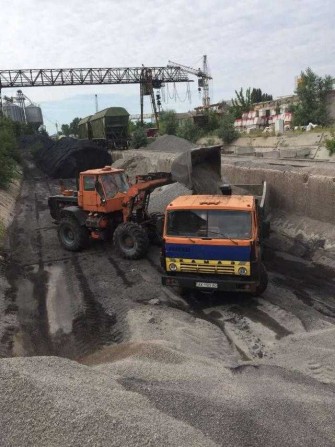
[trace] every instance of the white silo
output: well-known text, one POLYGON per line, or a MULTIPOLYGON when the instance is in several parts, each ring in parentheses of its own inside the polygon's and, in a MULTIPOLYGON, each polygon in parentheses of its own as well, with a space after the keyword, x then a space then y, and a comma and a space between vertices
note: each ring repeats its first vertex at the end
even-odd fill
POLYGON ((32 124, 37 130, 43 123, 43 118, 41 108, 35 105, 31 104, 25 107, 25 111, 27 123, 32 124))
POLYGON ((13 121, 21 122, 25 122, 23 109, 19 106, 15 104, 8 102, 3 105, 3 111, 4 115, 13 121))

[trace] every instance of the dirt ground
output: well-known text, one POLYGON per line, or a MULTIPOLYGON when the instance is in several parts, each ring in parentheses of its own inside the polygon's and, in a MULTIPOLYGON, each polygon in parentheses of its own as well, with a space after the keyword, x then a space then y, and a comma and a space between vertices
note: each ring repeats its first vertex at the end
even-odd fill
POLYGON ((145 446, 333 446, 335 442, 335 288, 334 279, 304 260, 269 251, 266 256, 271 282, 262 297, 193 294, 181 296, 178 292, 160 286, 159 248, 152 247, 146 260, 128 261, 118 257, 110 244, 94 242, 82 253, 68 253, 59 246, 55 225, 49 214, 46 197, 58 191, 58 182, 47 178, 31 164, 27 169, 7 244, 7 255, 1 267, 0 286, 0 378, 2 446, 88 445, 145 446))

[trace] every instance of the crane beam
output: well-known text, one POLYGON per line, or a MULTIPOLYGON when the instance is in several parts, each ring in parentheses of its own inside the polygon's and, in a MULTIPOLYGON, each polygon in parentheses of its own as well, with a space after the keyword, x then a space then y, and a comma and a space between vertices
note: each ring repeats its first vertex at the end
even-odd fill
POLYGON ((169 60, 169 64, 171 64, 167 66, 173 68, 171 67, 179 68, 187 73, 189 73, 201 78, 208 79, 212 79, 212 77, 207 74, 209 73, 207 73, 199 68, 200 69, 195 69, 191 67, 174 62, 169 60))
POLYGON ((74 85, 125 84, 141 84, 146 81, 144 73, 151 72, 152 80, 158 87, 163 83, 191 82, 186 73, 181 67, 138 67, 116 68, 72 68, 50 69, 30 69, 8 70, 0 70, 0 89, 13 87, 64 86, 74 85))

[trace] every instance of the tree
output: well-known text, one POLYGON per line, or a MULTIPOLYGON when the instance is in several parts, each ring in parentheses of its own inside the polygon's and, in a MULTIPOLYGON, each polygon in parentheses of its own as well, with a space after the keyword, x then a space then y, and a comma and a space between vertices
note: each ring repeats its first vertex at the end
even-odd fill
POLYGON ((75 135, 73 136, 78 136, 79 134, 79 121, 82 119, 77 117, 75 118, 74 118, 70 124, 62 124, 61 129, 61 133, 66 136, 75 135))
POLYGON ((265 93, 264 94, 260 88, 253 88, 252 92, 251 93, 251 97, 252 103, 257 103, 262 102, 271 101, 273 100, 273 96, 269 94, 265 93))
POLYGON ((16 136, 17 128, 14 122, 4 117, 0 118, 0 188, 7 188, 15 175, 16 164, 20 159, 20 155, 18 149, 18 145, 16 140, 16 136))
POLYGON ((236 119, 241 117, 243 113, 249 112, 252 108, 254 103, 269 101, 272 101, 273 97, 267 93, 263 93, 261 89, 257 88, 252 89, 249 87, 244 94, 243 88, 241 88, 239 92, 235 90, 236 98, 232 99, 232 103, 231 112, 236 119))
POLYGON ((196 125, 192 119, 188 119, 179 124, 177 131, 177 136, 193 142, 196 142, 202 135, 202 130, 196 125))
POLYGON ((177 116, 176 112, 173 110, 169 110, 160 113, 160 134, 163 135, 163 134, 176 135, 179 123, 178 124, 177 116))
POLYGON ((133 147, 136 149, 147 145, 148 143, 148 141, 147 136, 145 131, 142 127, 138 127, 133 133, 131 143, 132 147, 133 147))
POLYGON ((128 125, 128 130, 130 134, 134 132, 136 130, 141 128, 144 129, 152 128, 156 128, 156 123, 150 122, 145 122, 144 120, 143 125, 140 120, 135 121, 129 120, 128 125))
POLYGON ((231 114, 233 114, 235 118, 235 119, 241 117, 243 113, 249 112, 252 106, 251 91, 249 87, 244 94, 243 89, 242 87, 239 92, 235 90, 236 98, 232 99, 232 103, 231 114))
POLYGON ((70 126, 67 124, 62 124, 61 129, 62 134, 66 136, 69 136, 70 134, 70 126))
POLYGON ((216 111, 211 110, 207 110, 206 112, 205 110, 205 115, 207 118, 207 122, 205 125, 205 131, 207 132, 211 132, 219 128, 219 116, 216 111))
POLYGON ((293 108, 293 124, 299 126, 307 125, 311 122, 315 124, 326 125, 330 123, 330 117, 327 108, 327 97, 332 88, 333 81, 331 76, 328 75, 322 78, 312 71, 311 68, 307 68, 305 72, 301 72, 300 78, 295 93, 297 94, 299 102, 293 108))
POLYGON ((77 117, 73 119, 69 126, 70 134, 71 135, 79 136, 79 123, 81 119, 82 118, 77 117))
POLYGON ((235 111, 229 110, 222 118, 220 124, 220 126, 217 133, 219 138, 220 138, 225 142, 223 143, 229 144, 233 142, 234 140, 238 138, 239 134, 236 130, 234 126, 235 117, 234 112, 235 111))

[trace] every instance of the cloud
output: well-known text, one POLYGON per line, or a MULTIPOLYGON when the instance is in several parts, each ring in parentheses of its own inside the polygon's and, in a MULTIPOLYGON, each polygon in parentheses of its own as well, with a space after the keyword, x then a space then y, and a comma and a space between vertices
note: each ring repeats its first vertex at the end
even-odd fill
MULTIPOLYGON (((294 90, 294 77, 309 66, 320 75, 333 74, 335 55, 334 7, 333 0, 324 0, 320 6, 311 0, 282 0, 278 2, 267 2, 256 0, 209 0, 205 1, 195 0, 123 0, 96 0, 91 4, 77 0, 14 0, 10 1, 1 0, 2 20, 0 32, 1 69, 34 68, 105 67, 158 66, 166 65, 169 59, 196 68, 200 66, 202 54, 207 54, 213 81, 213 101, 234 96, 234 90, 243 87, 258 87, 275 96, 289 94, 294 90)), ((139 108, 138 87, 130 86, 33 88, 24 91, 32 100, 41 103, 54 103, 52 114, 63 107, 66 101, 74 97, 90 100, 96 93, 107 98, 120 100, 139 108)), ((199 104, 195 82, 192 86, 193 105, 179 103, 170 105, 177 109, 189 109, 199 104)), ((184 96, 185 86, 178 85, 179 96, 184 96)))

